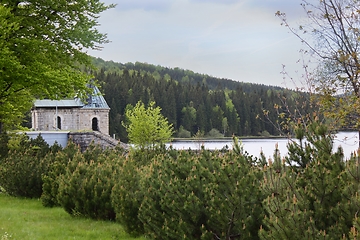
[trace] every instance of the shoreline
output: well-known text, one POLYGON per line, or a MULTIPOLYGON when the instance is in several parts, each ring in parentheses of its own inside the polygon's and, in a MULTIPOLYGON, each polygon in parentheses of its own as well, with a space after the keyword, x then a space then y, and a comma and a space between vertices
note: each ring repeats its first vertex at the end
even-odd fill
MULTIPOLYGON (((233 140, 233 138, 231 137, 224 137, 220 138, 173 138, 171 142, 194 142, 198 141, 209 142, 215 141, 222 142, 228 142, 233 140)), ((242 137, 236 137, 240 140, 245 139, 288 139, 288 137, 284 136, 240 136, 242 137)))

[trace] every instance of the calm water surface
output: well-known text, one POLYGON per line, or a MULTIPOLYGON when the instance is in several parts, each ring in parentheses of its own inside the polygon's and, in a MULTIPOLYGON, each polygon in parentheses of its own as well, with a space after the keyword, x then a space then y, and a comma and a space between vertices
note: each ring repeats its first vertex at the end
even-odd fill
MULTIPOLYGON (((286 138, 278 138, 274 139, 242 139, 241 141, 245 150, 251 155, 258 157, 261 150, 267 158, 272 157, 276 146, 277 145, 280 152, 281 156, 285 156, 287 153, 287 145, 290 140, 286 138)), ((207 149, 212 150, 219 150, 227 146, 231 149, 232 147, 232 141, 211 140, 201 141, 197 141, 183 141, 168 143, 167 146, 172 145, 176 149, 191 149, 193 150, 200 149, 202 145, 207 149)), ((335 135, 334 142, 334 149, 337 149, 339 145, 343 148, 345 157, 349 158, 352 152, 357 151, 358 145, 358 132, 340 132, 335 135)))

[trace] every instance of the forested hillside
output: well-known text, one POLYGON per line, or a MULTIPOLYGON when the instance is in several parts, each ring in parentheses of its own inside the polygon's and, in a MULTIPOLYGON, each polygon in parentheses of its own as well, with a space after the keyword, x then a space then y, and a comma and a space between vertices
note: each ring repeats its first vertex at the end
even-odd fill
POLYGON ((281 108, 285 108, 284 101, 289 109, 295 109, 296 96, 304 94, 276 87, 246 83, 212 77, 207 75, 195 73, 191 71, 177 68, 173 69, 144 63, 128 63, 124 64, 104 61, 100 59, 93 59, 99 71, 94 74, 102 87, 102 92, 111 109, 110 114, 110 135, 114 134, 123 141, 127 141, 126 132, 121 123, 124 119, 124 112, 128 104, 134 105, 140 100, 146 104, 153 99, 162 109, 162 113, 173 125, 176 131, 175 136, 193 136, 199 131, 204 134, 213 133, 218 131, 226 136, 236 135, 240 136, 275 135, 279 134, 276 127, 264 118, 263 111, 269 110, 268 118, 273 122, 278 122, 278 111, 283 112, 281 108), (281 106, 275 110, 274 106, 281 106))

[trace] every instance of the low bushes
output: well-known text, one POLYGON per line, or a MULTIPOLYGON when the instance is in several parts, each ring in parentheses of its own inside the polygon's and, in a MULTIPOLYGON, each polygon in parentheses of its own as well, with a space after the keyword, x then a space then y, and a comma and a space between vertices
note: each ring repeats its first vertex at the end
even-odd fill
POLYGON ((147 169, 144 169, 141 181, 141 188, 144 193, 144 197, 139 212, 139 218, 144 223, 145 234, 151 238, 162 239, 232 239, 241 237, 241 239, 257 239, 257 233, 260 226, 263 213, 261 204, 262 200, 261 194, 257 184, 258 180, 253 172, 252 158, 246 156, 228 152, 224 154, 204 150, 199 154, 193 154, 183 150, 176 157, 166 154, 157 156, 147 169))
POLYGON ((42 174, 47 173, 51 160, 60 149, 59 145, 55 145, 51 147, 43 140, 41 136, 40 136, 35 139, 29 139, 27 136, 17 135, 18 144, 10 149, 6 157, 1 160, 0 165, 0 186, 4 188, 8 194, 13 196, 33 198, 39 198, 42 193, 42 174))
POLYGON ((58 183, 57 202, 69 213, 75 215, 80 215, 94 219, 111 220, 115 220, 115 213, 110 198, 112 189, 116 181, 113 176, 117 176, 114 173, 119 169, 124 158, 121 151, 113 150, 103 150, 99 147, 93 145, 82 154, 79 150, 68 163, 64 173, 59 175, 55 180, 55 187, 58 183))
POLYGON ((144 195, 140 188, 139 182, 142 176, 142 167, 144 166, 131 157, 128 157, 123 163, 122 167, 115 171, 116 182, 112 190, 111 200, 116 214, 117 221, 121 223, 127 232, 133 236, 138 236, 143 234, 144 232, 143 224, 138 217, 139 208, 144 197, 144 195))
POLYGON ((64 149, 56 154, 53 161, 49 163, 48 167, 48 171, 42 175, 43 184, 42 187, 41 201, 44 206, 49 207, 60 206, 58 199, 57 195, 58 197, 59 181, 60 181, 59 177, 65 174, 67 167, 69 162, 73 161, 75 155, 80 154, 80 148, 70 141, 64 149))
POLYGON ((261 186, 266 198, 264 205, 267 215, 264 221, 264 227, 260 232, 261 238, 267 239, 348 239, 353 225, 353 220, 357 218, 357 213, 359 209, 358 194, 360 173, 353 168, 359 164, 359 158, 354 158, 346 163, 343 158, 343 153, 341 148, 333 152, 332 145, 333 138, 324 125, 314 123, 309 125, 306 132, 301 128, 297 128, 296 132, 299 141, 290 143, 288 147, 289 151, 289 156, 285 158, 284 162, 276 161, 264 170, 264 179, 261 186))
MULTIPOLYGON (((349 160, 344 162, 342 150, 332 151, 332 138, 325 126, 316 123, 306 127, 306 131, 300 127, 295 130, 298 140, 288 144, 289 156, 282 159, 276 149, 273 158, 268 161, 264 158, 258 159, 248 156, 237 143, 231 151, 178 151, 161 147, 151 150, 145 149, 133 150, 126 154, 119 150, 104 150, 93 146, 83 153, 74 145, 70 144, 63 150, 55 150, 37 151, 45 147, 30 147, 25 151, 17 150, 20 154, 9 154, 0 164, 0 185, 12 195, 38 197, 40 193, 44 206, 62 206, 68 213, 98 219, 116 220, 124 226, 126 231, 134 235, 145 235, 150 238, 163 239, 347 239, 358 239, 360 222, 357 214, 360 209, 360 204, 358 191, 360 186, 360 159, 356 154, 349 160), (38 190, 42 181, 42 192, 38 190)), ((238 142, 234 137, 234 143, 238 142)))
POLYGON ((112 174, 116 165, 116 162, 110 162, 102 154, 93 159, 87 159, 81 154, 76 154, 73 159, 68 165, 64 174, 59 176, 59 187, 57 197, 59 203, 68 213, 76 215, 77 214, 95 219, 114 220, 115 218, 115 214, 110 199, 111 190, 114 184, 112 177, 112 174))
POLYGON ((111 199, 115 210, 117 219, 124 227, 126 231, 134 236, 138 236, 144 234, 144 227, 138 215, 140 206, 144 198, 145 193, 140 186, 140 181, 144 176, 145 172, 149 165, 158 155, 165 154, 175 155, 178 153, 173 149, 166 149, 165 146, 160 146, 154 149, 140 149, 131 151, 123 163, 122 167, 117 169, 115 173, 116 177, 116 182, 113 188, 111 199))
POLYGON ((70 142, 66 148, 60 151, 60 147, 56 145, 49 147, 40 136, 33 141, 24 136, 20 141, 15 150, 9 152, 8 156, 0 162, 0 185, 9 195, 16 196, 34 198, 41 198, 43 205, 48 207, 57 206, 61 206, 69 213, 73 215, 80 215, 96 219, 115 220, 115 213, 111 204, 110 197, 114 183, 113 174, 119 167, 118 163, 124 159, 122 149, 108 150, 104 150, 97 146, 90 146, 83 154, 76 145, 70 142))

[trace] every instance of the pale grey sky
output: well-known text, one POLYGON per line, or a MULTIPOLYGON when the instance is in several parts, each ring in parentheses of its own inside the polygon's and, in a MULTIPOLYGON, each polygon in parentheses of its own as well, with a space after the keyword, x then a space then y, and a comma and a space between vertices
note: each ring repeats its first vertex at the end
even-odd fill
POLYGON ((110 41, 101 51, 89 51, 90 55, 104 59, 122 63, 138 61, 173 68, 177 67, 222 78, 226 78, 239 81, 293 88, 293 84, 288 80, 284 82, 283 77, 280 73, 282 69, 282 64, 286 65, 290 75, 297 79, 301 74, 295 71, 301 71, 301 64, 296 63, 300 56, 299 51, 302 46, 299 40, 289 32, 285 27, 280 25, 280 21, 275 15, 276 11, 286 12, 292 23, 300 22, 304 12, 300 4, 301 0, 102 0, 108 4, 113 3, 117 4, 116 8, 108 10, 101 15, 99 30, 107 34, 110 41))

